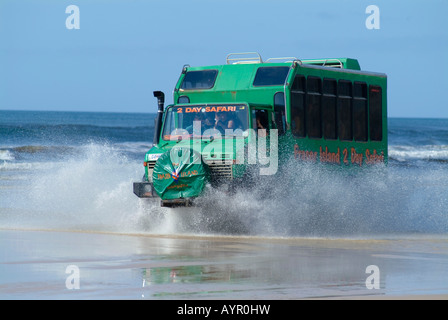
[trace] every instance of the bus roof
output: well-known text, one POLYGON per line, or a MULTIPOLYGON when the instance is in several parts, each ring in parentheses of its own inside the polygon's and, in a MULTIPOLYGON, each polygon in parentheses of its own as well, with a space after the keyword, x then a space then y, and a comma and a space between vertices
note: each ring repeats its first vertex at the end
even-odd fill
POLYGON ((188 96, 189 102, 194 103, 244 101, 257 105, 273 104, 272 97, 275 92, 282 91, 284 87, 289 85, 287 80, 291 72, 300 72, 300 68, 310 68, 343 73, 360 74, 384 78, 385 74, 362 71, 357 59, 347 58, 299 59, 292 57, 271 58, 264 61, 258 53, 254 52, 230 53, 225 60, 227 64, 195 67, 185 66, 174 90, 175 102, 182 96, 188 96))

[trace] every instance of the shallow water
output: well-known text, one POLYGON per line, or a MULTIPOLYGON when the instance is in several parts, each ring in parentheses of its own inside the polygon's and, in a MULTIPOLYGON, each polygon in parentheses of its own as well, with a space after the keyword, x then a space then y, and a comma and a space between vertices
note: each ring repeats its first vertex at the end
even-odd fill
POLYGON ((21 230, 0 230, 1 243, 5 246, 0 255, 0 299, 172 299, 179 300, 218 299, 222 300, 245 299, 276 300, 293 299, 390 298, 406 296, 448 297, 448 257, 448 239, 440 239, 419 237, 406 239, 369 240, 238 237, 176 236, 21 230), (372 283, 368 266, 376 266, 378 270, 378 289, 369 289, 365 282, 372 283), (78 269, 78 282, 73 281, 73 266, 78 269))

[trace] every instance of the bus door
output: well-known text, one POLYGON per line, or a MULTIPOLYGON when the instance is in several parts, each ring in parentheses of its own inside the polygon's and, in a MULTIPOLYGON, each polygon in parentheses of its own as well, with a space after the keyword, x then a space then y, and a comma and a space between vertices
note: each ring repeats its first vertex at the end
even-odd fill
POLYGON ((285 134, 286 130, 286 118, 285 97, 284 92, 277 92, 274 96, 274 116, 273 120, 275 124, 275 127, 278 131, 278 135, 280 136, 285 134))

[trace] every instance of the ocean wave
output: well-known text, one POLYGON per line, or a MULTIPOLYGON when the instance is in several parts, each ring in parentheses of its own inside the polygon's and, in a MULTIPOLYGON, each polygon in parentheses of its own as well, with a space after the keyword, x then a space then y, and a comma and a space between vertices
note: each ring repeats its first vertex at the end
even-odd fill
POLYGON ((7 171, 24 170, 28 171, 31 170, 35 170, 33 171, 48 169, 54 167, 55 164, 50 162, 14 162, 2 161, 4 162, 0 162, 0 171, 7 171))
POLYGON ((0 171, 17 170, 29 170, 31 169, 33 165, 30 163, 19 163, 3 161, 3 163, 0 163, 0 171))
POLYGON ((122 143, 128 141, 140 141, 141 137, 150 137, 151 141, 154 132, 150 125, 146 126, 100 126, 94 125, 62 124, 57 125, 47 124, 26 124, 18 126, 0 124, 0 132, 2 132, 2 142, 6 144, 17 145, 31 144, 36 145, 47 145, 84 144, 90 141, 118 143, 122 143))
POLYGON ((0 160, 6 161, 19 162, 43 162, 61 160, 61 159, 75 155, 78 151, 77 150, 78 146, 62 145, 51 146, 47 145, 24 145, 20 146, 1 146, 0 153, 0 160))
POLYGON ((98 163, 103 163, 112 159, 115 161, 127 159, 128 154, 137 153, 141 154, 142 159, 147 150, 148 146, 140 145, 140 144, 119 146, 112 144, 98 144, 92 143, 75 146, 54 146, 32 145, 18 146, 5 148, 4 145, 0 151, 0 171, 31 170, 45 170, 60 166, 60 164, 81 162, 85 161, 86 154, 90 157, 95 154, 99 157, 102 157, 101 162, 98 158, 98 163), (124 150, 126 146, 129 148, 124 150))
POLYGON ((25 146, 20 146, 12 148, 12 151, 19 153, 32 153, 30 154, 39 153, 49 153, 47 152, 56 153, 65 153, 68 151, 74 150, 72 146, 54 146, 32 145, 27 145, 25 146))
POLYGON ((0 150, 0 160, 6 161, 10 161, 15 160, 15 158, 13 154, 12 155, 11 151, 7 150, 0 150))
POLYGON ((395 146, 389 146, 389 157, 398 161, 415 160, 441 161, 448 161, 448 145, 435 145, 413 146, 397 145, 395 146))
POLYGON ((25 162, 29 161, 34 162, 41 162, 61 160, 63 159, 67 160, 77 156, 77 155, 85 153, 85 150, 91 148, 92 145, 101 146, 112 149, 117 153, 128 155, 132 158, 138 157, 143 159, 146 152, 151 148, 152 144, 145 142, 131 142, 109 143, 105 142, 101 143, 91 141, 93 142, 77 145, 33 145, 11 146, 0 146, 0 161, 15 162, 13 161, 25 162))
POLYGON ((125 142, 123 143, 115 143, 114 146, 122 151, 130 153, 139 153, 144 155, 152 146, 153 145, 146 142, 125 142))

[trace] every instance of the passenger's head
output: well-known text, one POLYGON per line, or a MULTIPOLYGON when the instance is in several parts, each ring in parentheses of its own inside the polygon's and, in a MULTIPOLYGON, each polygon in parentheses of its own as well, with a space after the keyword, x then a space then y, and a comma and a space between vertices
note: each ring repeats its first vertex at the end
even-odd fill
POLYGON ((193 121, 201 121, 203 120, 203 116, 202 113, 198 112, 199 113, 195 113, 194 116, 193 121))
POLYGON ((218 112, 216 116, 218 120, 226 120, 227 118, 227 113, 225 112, 218 112))
POLYGON ((206 113, 204 117, 204 121, 206 125, 213 125, 214 123, 214 113, 206 113))
POLYGON ((218 112, 216 117, 217 117, 218 120, 223 121, 227 121, 232 119, 232 115, 227 112, 218 112))

